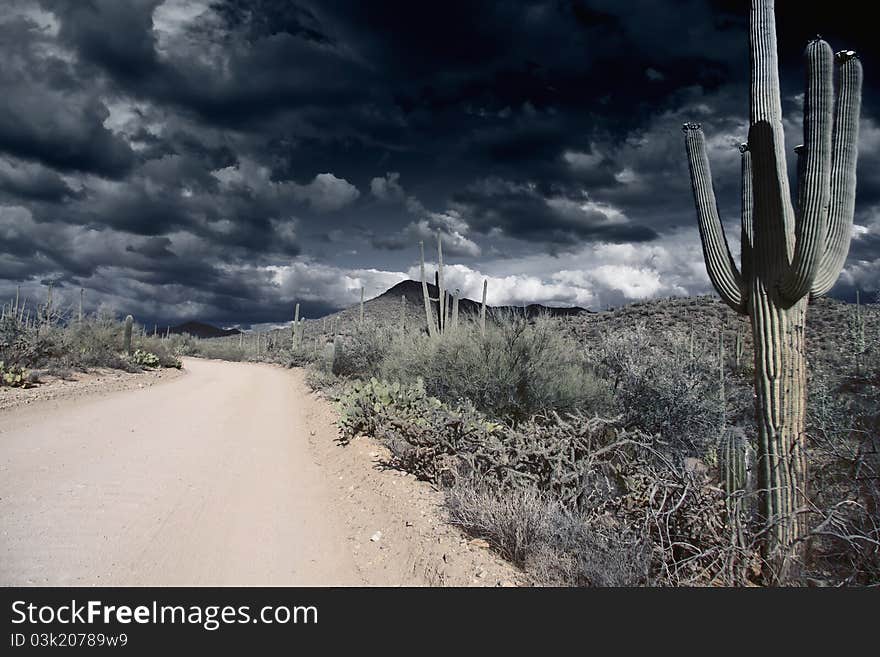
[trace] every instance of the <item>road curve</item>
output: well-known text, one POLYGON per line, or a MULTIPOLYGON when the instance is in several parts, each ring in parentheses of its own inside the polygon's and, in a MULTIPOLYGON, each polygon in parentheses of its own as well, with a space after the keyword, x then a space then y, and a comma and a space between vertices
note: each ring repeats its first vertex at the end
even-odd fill
POLYGON ((9 413, 0 418, 0 585, 358 585, 364 583, 353 559, 324 474, 309 454, 307 425, 302 410, 307 394, 290 372, 266 365, 185 359, 186 375, 167 383, 58 407, 50 412, 9 413))

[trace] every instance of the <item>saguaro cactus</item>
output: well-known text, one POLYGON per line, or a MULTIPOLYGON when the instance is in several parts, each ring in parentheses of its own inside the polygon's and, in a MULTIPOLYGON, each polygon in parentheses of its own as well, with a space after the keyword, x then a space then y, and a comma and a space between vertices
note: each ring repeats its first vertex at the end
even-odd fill
POLYGON ((364 287, 361 287, 360 296, 360 306, 359 323, 363 326, 364 320, 364 287))
POLYGON ((132 352, 132 340, 133 316, 129 314, 126 316, 124 326, 124 350, 129 356, 132 352))
POLYGON ((480 311, 480 329, 482 334, 485 334, 486 320, 486 306, 487 286, 488 280, 484 279, 481 308, 480 311))
POLYGON ((425 310, 428 332, 431 337, 435 336, 436 330, 434 316, 431 304, 431 299, 429 295, 428 286, 425 276, 424 253, 424 244, 422 240, 419 242, 420 250, 420 271, 422 286, 424 306, 425 310))
POLYGON ((825 294, 835 283, 848 253, 854 206, 862 69, 852 50, 833 54, 829 45, 818 37, 806 46, 807 81, 804 102, 804 146, 798 150, 798 197, 796 210, 789 192, 784 145, 773 0, 752 0, 749 27, 751 76, 748 144, 742 145, 742 270, 736 269, 717 210, 703 132, 698 124, 684 124, 685 141, 707 272, 721 298, 736 311, 750 316, 755 356, 756 411, 759 439, 756 465, 762 517, 766 525, 764 550, 766 578, 779 583, 791 577, 799 562, 807 527, 804 512, 807 503, 805 444, 806 371, 804 333, 808 297, 825 294), (835 60, 838 72, 838 88, 835 106, 833 82, 835 60))
POLYGON ((291 336, 292 348, 296 349, 298 345, 298 336, 297 329, 298 331, 299 321, 300 305, 298 302, 295 306, 295 310, 293 323, 291 329, 291 336))
POLYGON ((437 285, 438 289, 439 319, 439 329, 441 333, 445 330, 447 323, 446 315, 447 311, 444 282, 443 269, 442 244, 440 230, 437 233, 438 254, 437 285))

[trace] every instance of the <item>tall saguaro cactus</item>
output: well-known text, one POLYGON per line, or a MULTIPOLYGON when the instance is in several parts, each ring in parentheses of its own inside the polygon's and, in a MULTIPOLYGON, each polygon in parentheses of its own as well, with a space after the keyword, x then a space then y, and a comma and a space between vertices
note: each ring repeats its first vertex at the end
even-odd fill
POLYGON ((765 525, 765 575, 771 582, 785 582, 797 568, 807 528, 804 512, 807 504, 805 442, 806 369, 804 331, 808 297, 825 294, 836 281, 848 253, 854 206, 862 69, 853 51, 832 52, 830 46, 818 37, 807 45, 805 56, 807 75, 804 103, 804 145, 798 151, 797 208, 791 201, 785 156, 773 0, 752 0, 749 25, 750 88, 748 144, 742 145, 742 268, 738 269, 731 255, 717 209, 703 133, 698 124, 684 124, 685 142, 707 272, 721 298, 737 312, 750 316, 755 356, 756 413, 759 437, 757 467, 761 511, 765 525), (835 102, 833 78, 836 61, 838 83, 835 102))
POLYGON ((482 295, 482 300, 480 312, 480 329, 482 334, 485 335, 486 317, 486 306, 487 286, 488 280, 484 279, 482 295))
POLYGON ((420 250, 420 271, 423 295, 423 299, 429 336, 433 337, 436 332, 435 321, 431 304, 431 299, 429 295, 428 286, 425 276, 424 253, 424 244, 422 240, 419 242, 420 250))
POLYGON ((440 230, 437 233, 438 259, 437 279, 438 295, 439 325, 439 329, 441 333, 446 329, 447 321, 446 313, 448 312, 446 302, 446 296, 444 282, 443 267, 442 244, 440 230))

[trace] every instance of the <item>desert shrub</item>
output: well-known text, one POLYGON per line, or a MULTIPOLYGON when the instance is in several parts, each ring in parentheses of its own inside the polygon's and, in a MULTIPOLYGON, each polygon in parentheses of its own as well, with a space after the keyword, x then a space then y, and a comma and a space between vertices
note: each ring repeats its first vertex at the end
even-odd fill
POLYGON ((603 334, 594 353, 603 373, 613 383, 615 404, 628 425, 661 435, 675 448, 697 456, 702 456, 725 422, 725 405, 721 400, 717 344, 699 344, 691 351, 690 337, 679 331, 651 332, 643 323, 630 329, 617 330, 603 334))
POLYGON ((446 493, 451 521, 470 534, 486 540, 508 559, 525 570, 537 584, 560 586, 636 586, 648 583, 650 551, 645 541, 630 529, 603 532, 592 530, 588 519, 529 488, 507 491, 489 488, 472 479, 460 478, 446 493))
POLYGON ((307 385, 313 390, 322 392, 326 396, 332 399, 338 400, 341 396, 341 388, 342 380, 334 375, 326 368, 315 366, 307 368, 305 380, 307 385))
POLYGON ((208 339, 200 341, 196 344, 192 355, 214 359, 238 362, 245 359, 245 349, 240 347, 237 339, 233 342, 225 338, 219 338, 217 339, 208 339))
POLYGON ((332 371, 335 375, 355 378, 366 379, 375 376, 379 373, 381 364, 391 346, 394 334, 391 329, 373 324, 366 323, 357 325, 350 335, 338 336, 336 340, 336 347, 333 358, 332 371))
POLYGON ((148 336, 142 337, 136 341, 138 349, 155 357, 159 367, 172 368, 180 368, 182 364, 174 348, 182 342, 169 339, 164 339, 157 336, 148 336))
POLYGON ((844 394, 845 381, 833 373, 817 369, 812 375, 808 391, 807 422, 809 471, 811 498, 812 532, 807 567, 811 577, 819 581, 849 584, 876 584, 880 579, 880 409, 880 391, 871 385, 855 391, 859 394, 844 394))
POLYGON ((319 350, 316 354, 313 344, 308 346, 299 346, 285 352, 283 356, 283 364, 287 367, 308 367, 314 364, 322 362, 323 352, 319 350))
POLYGON ((362 433, 381 439, 392 451, 391 465, 412 473, 449 491, 453 520, 491 542, 505 554, 539 574, 544 583, 575 583, 582 584, 650 582, 664 584, 738 583, 756 554, 752 541, 731 534, 726 523, 725 493, 702 475, 687 472, 681 464, 664 455, 668 448, 656 438, 628 430, 614 420, 553 414, 511 426, 491 422, 472 406, 448 407, 418 385, 390 384, 375 380, 351 385, 340 400, 343 443, 362 433))
POLYGON ((483 335, 476 323, 466 321, 434 339, 412 334, 395 338, 379 369, 381 377, 390 380, 412 382, 421 379, 428 394, 450 403, 470 402, 478 409, 496 418, 519 422, 539 413, 554 410, 561 413, 581 410, 604 412, 610 404, 609 389, 596 375, 577 344, 560 331, 557 324, 545 316, 531 320, 521 315, 510 314, 496 318, 483 335))

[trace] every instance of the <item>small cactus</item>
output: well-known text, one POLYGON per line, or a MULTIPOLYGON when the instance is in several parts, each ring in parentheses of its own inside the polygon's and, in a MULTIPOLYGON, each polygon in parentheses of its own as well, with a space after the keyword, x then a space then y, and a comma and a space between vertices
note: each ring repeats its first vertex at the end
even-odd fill
POLYGON ((747 490, 749 482, 748 480, 750 468, 750 448, 747 440, 743 434, 729 432, 721 437, 719 448, 719 459, 720 478, 728 497, 747 490))
POLYGON ((125 317, 124 334, 124 350, 126 354, 131 355, 132 351, 132 340, 133 316, 129 314, 125 317))

